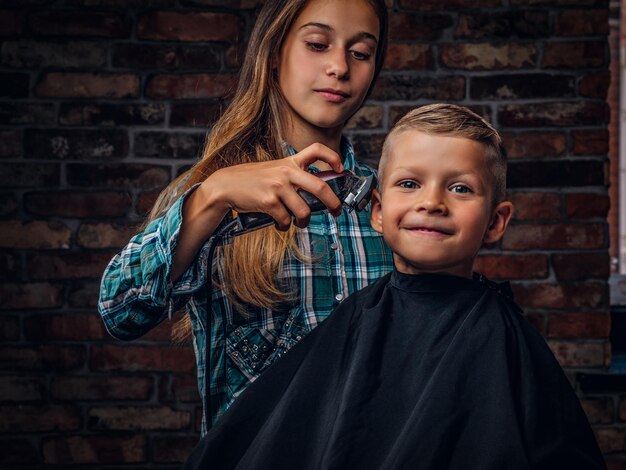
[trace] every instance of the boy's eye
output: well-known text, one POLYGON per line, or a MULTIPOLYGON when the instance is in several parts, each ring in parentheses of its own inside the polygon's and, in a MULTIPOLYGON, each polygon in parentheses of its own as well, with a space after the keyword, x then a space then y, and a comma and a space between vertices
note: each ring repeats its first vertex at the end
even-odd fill
POLYGON ((463 194, 472 193, 472 189, 467 186, 462 184, 457 184, 450 189, 451 191, 456 193, 463 194))
POLYGON ((398 185, 403 188, 406 189, 413 189, 417 188, 417 183, 414 181, 408 180, 404 180, 406 181, 401 181, 398 185))
POLYGON ((327 45, 322 43, 316 42, 312 42, 308 41, 310 42, 306 42, 307 47, 308 47, 314 51, 320 51, 318 52, 324 51, 327 47, 327 45))

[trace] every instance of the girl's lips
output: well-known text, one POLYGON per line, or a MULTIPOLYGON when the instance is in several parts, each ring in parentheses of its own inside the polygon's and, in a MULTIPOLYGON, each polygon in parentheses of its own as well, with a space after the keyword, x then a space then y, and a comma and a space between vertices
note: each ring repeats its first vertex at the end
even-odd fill
POLYGON ((318 94, 328 101, 335 103, 340 103, 346 100, 350 96, 346 93, 338 90, 328 89, 318 89, 320 90, 315 90, 318 94))

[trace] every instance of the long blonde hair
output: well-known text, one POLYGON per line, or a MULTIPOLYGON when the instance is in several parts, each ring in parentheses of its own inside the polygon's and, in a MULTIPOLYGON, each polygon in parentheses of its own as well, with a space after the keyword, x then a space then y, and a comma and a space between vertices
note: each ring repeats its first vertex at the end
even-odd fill
MULTIPOLYGON (((280 89, 274 65, 286 35, 294 22, 310 0, 267 0, 261 10, 252 31, 240 74, 238 85, 230 105, 212 128, 207 138, 201 160, 169 185, 159 196, 149 216, 149 221, 161 215, 178 196, 193 185, 204 180, 219 168, 245 163, 268 161, 283 158, 285 153, 281 131, 286 123, 280 118, 287 105, 280 89)), ((296 235, 293 227, 285 233, 270 227, 235 238, 233 243, 222 248, 222 255, 229 261, 224 264, 224 281, 221 287, 231 302, 238 305, 249 304, 260 307, 271 308, 290 296, 276 284, 276 275, 281 270, 287 254, 290 250, 297 253, 296 235)), ((387 40, 387 9, 384 0, 368 0, 379 17, 380 33, 375 61, 375 72, 368 96, 383 65, 387 40)), ((191 330, 188 315, 174 328, 174 336, 180 339, 188 336, 191 330)))

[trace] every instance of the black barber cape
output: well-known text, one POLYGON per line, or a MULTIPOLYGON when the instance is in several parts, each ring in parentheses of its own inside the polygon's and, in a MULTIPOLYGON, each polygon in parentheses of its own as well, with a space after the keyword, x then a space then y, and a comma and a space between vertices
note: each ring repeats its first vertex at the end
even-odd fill
POLYGON ((409 275, 394 271, 341 303, 330 317, 275 363, 244 391, 193 451, 186 464, 186 469, 287 469, 291 470, 362 469, 486 470, 495 469, 595 469, 606 468, 592 432, 576 396, 562 370, 543 339, 521 315, 520 308, 491 281, 430 274, 409 275))

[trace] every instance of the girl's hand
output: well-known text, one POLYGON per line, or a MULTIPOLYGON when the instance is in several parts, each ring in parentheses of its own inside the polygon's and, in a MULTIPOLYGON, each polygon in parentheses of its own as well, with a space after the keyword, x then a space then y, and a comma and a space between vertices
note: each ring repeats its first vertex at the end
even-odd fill
POLYGON ((308 166, 318 160, 325 162, 336 172, 344 171, 339 155, 328 147, 317 143, 307 147, 295 155, 274 161, 243 164, 220 169, 207 178, 195 192, 204 195, 203 200, 214 208, 221 208, 224 214, 230 210, 241 212, 262 212, 271 216, 276 221, 277 229, 287 230, 292 222, 291 214, 293 213, 295 226, 304 227, 308 225, 311 213, 310 208, 298 194, 297 189, 306 190, 325 204, 333 215, 338 216, 341 212, 341 202, 328 185, 317 177, 307 172, 308 166))

